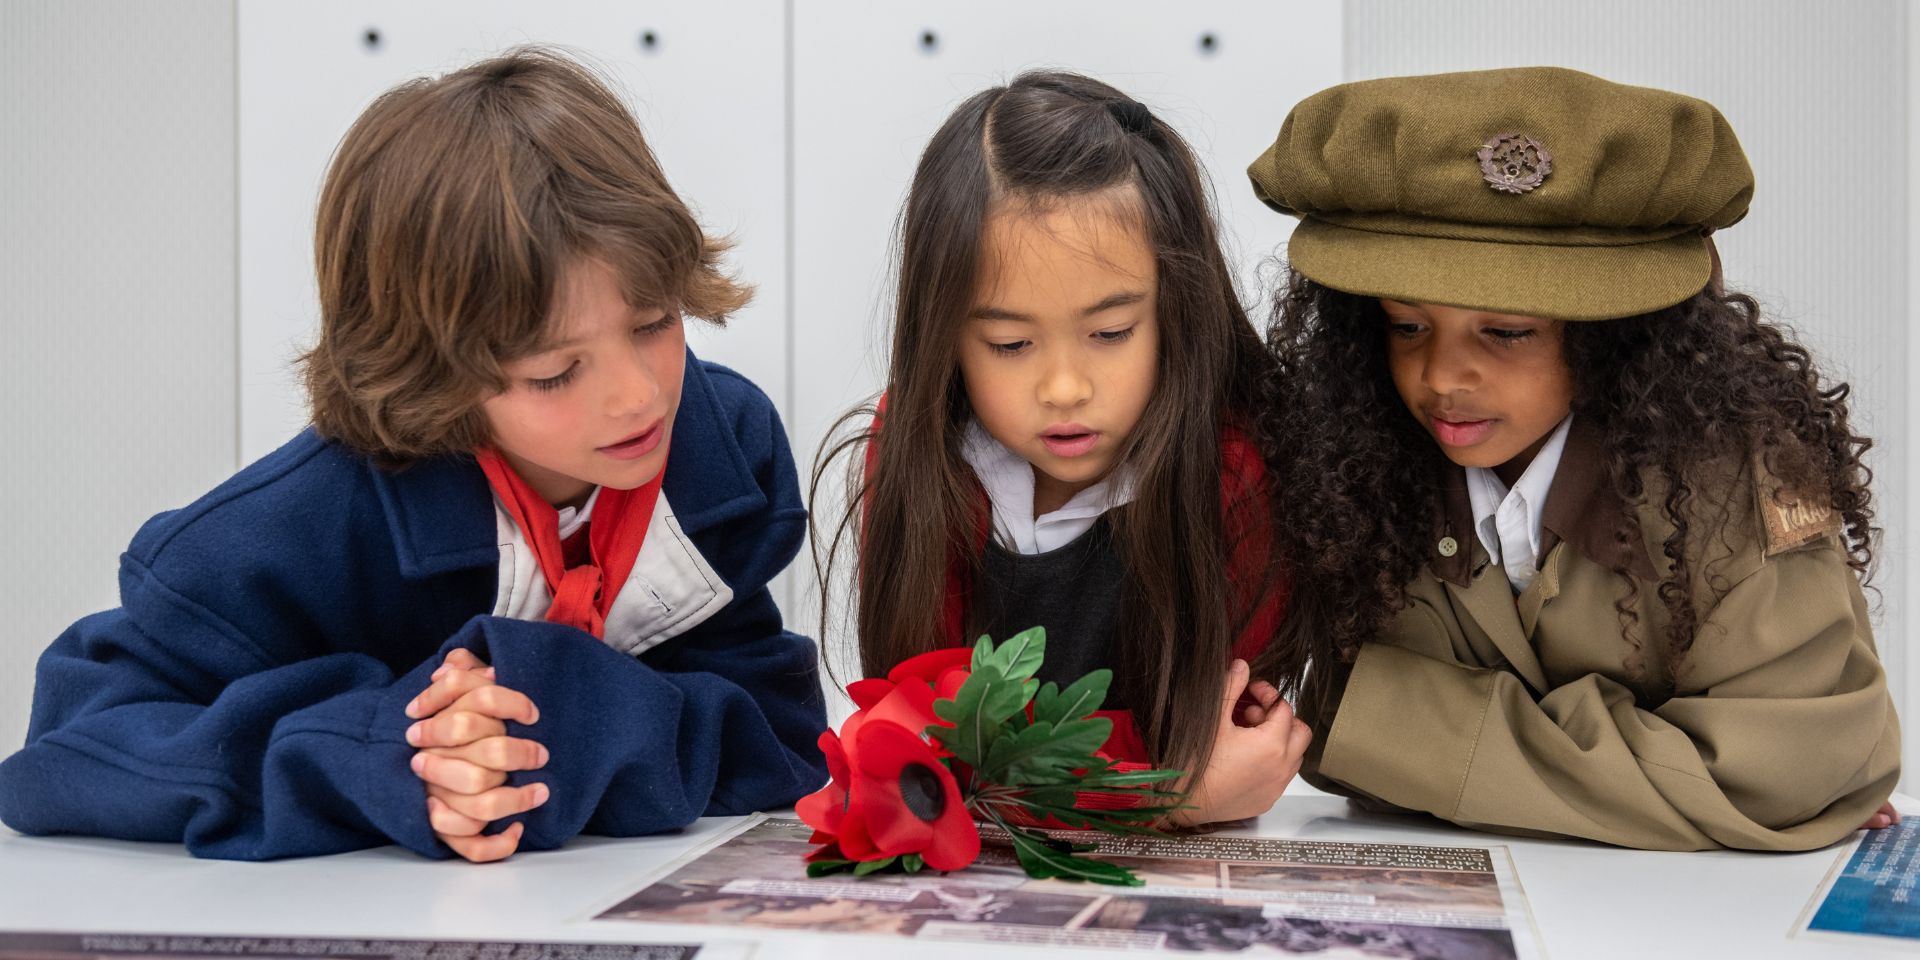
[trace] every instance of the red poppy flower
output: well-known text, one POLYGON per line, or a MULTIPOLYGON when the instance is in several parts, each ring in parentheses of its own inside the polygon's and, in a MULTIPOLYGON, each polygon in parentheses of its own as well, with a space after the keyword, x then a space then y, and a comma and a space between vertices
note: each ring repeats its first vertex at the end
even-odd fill
MULTIPOLYGON (((796 803, 796 814, 816 831, 811 842, 832 844, 815 853, 820 856, 837 847, 838 858, 858 860, 877 859, 883 856, 874 846, 862 821, 850 811, 849 791, 852 781, 849 765, 841 740, 831 731, 825 731, 817 741, 826 759, 831 779, 829 783, 796 803)), ((851 717, 845 726, 857 732, 858 726, 851 717)))
POLYGON ((939 722, 933 712, 934 692, 924 680, 909 678, 893 686, 867 708, 858 711, 843 722, 839 736, 828 730, 817 741, 826 758, 831 782, 796 803, 796 813, 816 831, 814 842, 838 844, 838 859, 869 860, 894 855, 875 846, 864 818, 854 810, 852 799, 860 730, 869 723, 897 726, 918 736, 930 724, 939 722))
POLYGON ((855 750, 850 758, 852 778, 850 811, 860 819, 873 843, 885 855, 920 854, 930 868, 945 871, 961 869, 974 861, 980 852, 980 838, 951 772, 917 732, 896 723, 869 719, 853 734, 855 750))
POLYGON ((893 668, 885 678, 862 679, 849 685, 847 691, 857 706, 863 709, 871 708, 897 687, 916 680, 925 682, 932 690, 936 699, 951 699, 970 675, 970 666, 973 654, 971 648, 956 647, 940 649, 909 658, 893 668))
POLYGON ((950 671, 970 672, 973 650, 967 647, 952 647, 939 649, 910 658, 895 666, 887 675, 887 679, 897 684, 910 677, 918 678, 937 686, 940 679, 950 671))
MULTIPOLYGON (((906 678, 857 714, 864 720, 880 720, 899 724, 917 735, 923 733, 927 726, 940 722, 933 708, 936 695, 932 687, 923 679, 906 678)), ((851 743, 853 735, 843 723, 842 737, 849 742, 849 750, 857 751, 857 746, 851 743)))

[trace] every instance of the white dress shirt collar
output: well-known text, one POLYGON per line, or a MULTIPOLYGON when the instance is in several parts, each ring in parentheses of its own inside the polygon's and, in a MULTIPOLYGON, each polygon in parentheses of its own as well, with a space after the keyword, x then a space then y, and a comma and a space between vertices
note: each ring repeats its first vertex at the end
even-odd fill
POLYGON ((1465 467, 1469 495, 1473 511, 1477 536, 1493 563, 1502 567, 1515 595, 1526 589, 1537 572, 1542 535, 1542 518, 1547 498, 1563 454, 1572 419, 1570 415, 1560 423, 1511 489, 1489 468, 1465 467))
POLYGON ((596 486, 585 503, 578 508, 568 507, 557 508, 558 535, 560 540, 564 541, 578 532, 580 528, 590 521, 591 514, 602 487, 596 486))
POLYGON ((1034 466, 993 438, 977 420, 970 422, 963 445, 963 454, 981 482, 991 504, 993 534, 997 542, 1022 555, 1043 553, 1068 544, 1088 530, 1104 512, 1131 501, 1133 494, 1132 472, 1123 467, 1077 493, 1058 509, 1036 517, 1034 513, 1034 466))

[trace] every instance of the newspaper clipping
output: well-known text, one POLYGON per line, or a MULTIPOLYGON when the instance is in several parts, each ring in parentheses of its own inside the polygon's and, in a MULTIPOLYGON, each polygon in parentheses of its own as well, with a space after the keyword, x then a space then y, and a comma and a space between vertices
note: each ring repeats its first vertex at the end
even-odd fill
POLYGON ((326 937, 248 937, 176 933, 47 932, 0 931, 0 960, 265 960, 696 960, 743 960, 749 953, 744 943, 723 944, 712 950, 696 944, 564 943, 447 940, 369 939, 326 937))
POLYGON ((809 828, 795 819, 762 819, 677 865, 670 872, 599 915, 596 919, 739 925, 771 929, 867 933, 909 937, 1145 951, 1192 951, 1478 960, 1539 957, 1531 919, 1503 847, 1450 847, 1328 842, 1221 835, 1162 838, 1116 838, 1068 832, 1059 836, 1100 843, 1095 855, 1132 869, 1146 884, 1138 888, 1028 879, 1003 838, 983 827, 983 852, 974 866, 949 874, 806 877, 803 858, 812 848, 809 828))

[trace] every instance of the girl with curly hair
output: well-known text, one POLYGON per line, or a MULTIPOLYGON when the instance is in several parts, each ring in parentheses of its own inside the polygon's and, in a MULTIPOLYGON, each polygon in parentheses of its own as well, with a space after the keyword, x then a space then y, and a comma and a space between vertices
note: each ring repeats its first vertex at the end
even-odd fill
POLYGON ((1864 438, 1850 425, 1847 386, 1822 378, 1808 350, 1723 282, 1709 233, 1743 219, 1753 175, 1726 120, 1706 102, 1557 69, 1532 68, 1348 83, 1302 101, 1249 173, 1263 201, 1302 220, 1288 247, 1291 274, 1268 337, 1279 367, 1268 380, 1260 428, 1275 475, 1278 541, 1293 573, 1290 611, 1277 649, 1309 648, 1312 670, 1275 675, 1301 692, 1300 714, 1317 732, 1303 770, 1310 780, 1366 805, 1410 809, 1490 831, 1581 837, 1648 849, 1811 849, 1899 818, 1887 801, 1899 774, 1899 734, 1862 596, 1875 532, 1864 438))

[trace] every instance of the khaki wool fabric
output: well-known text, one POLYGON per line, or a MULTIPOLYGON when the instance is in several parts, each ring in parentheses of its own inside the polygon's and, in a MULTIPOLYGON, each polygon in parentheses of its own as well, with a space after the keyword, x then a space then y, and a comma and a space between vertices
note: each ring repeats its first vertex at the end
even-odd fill
POLYGON ((1658 585, 1673 569, 1660 547, 1674 529, 1659 509, 1658 477, 1646 478, 1653 493, 1631 513, 1643 536, 1623 554, 1613 535, 1622 507, 1605 481, 1604 450, 1592 424, 1576 419, 1545 507, 1540 573, 1518 597, 1478 541, 1463 472, 1450 469, 1435 552, 1407 590, 1409 605, 1360 651, 1329 704, 1303 696, 1297 712, 1316 732, 1301 773, 1311 784, 1376 809, 1424 812, 1475 829, 1532 836, 1568 836, 1645 849, 1812 850, 1848 837, 1889 797, 1900 775, 1900 729, 1873 639, 1867 604, 1833 512, 1789 499, 1761 470, 1729 470, 1696 499, 1690 542, 1699 628, 1673 682, 1664 650, 1668 616, 1658 585), (1635 628, 1628 633, 1614 604, 1629 595, 1615 565, 1632 571, 1635 628))
POLYGON ((1537 67, 1363 81, 1336 86, 1303 100, 1289 113, 1275 142, 1248 169, 1256 193, 1269 207, 1302 219, 1288 246, 1289 264, 1313 281, 1350 293, 1565 320, 1601 320, 1651 312, 1687 299, 1708 284, 1712 262, 1707 234, 1740 221, 1753 193, 1753 173, 1725 117, 1705 101, 1660 90, 1622 85, 1563 68, 1537 67), (1550 170, 1518 193, 1489 184, 1479 151, 1507 134, 1530 139, 1550 155, 1550 170))

